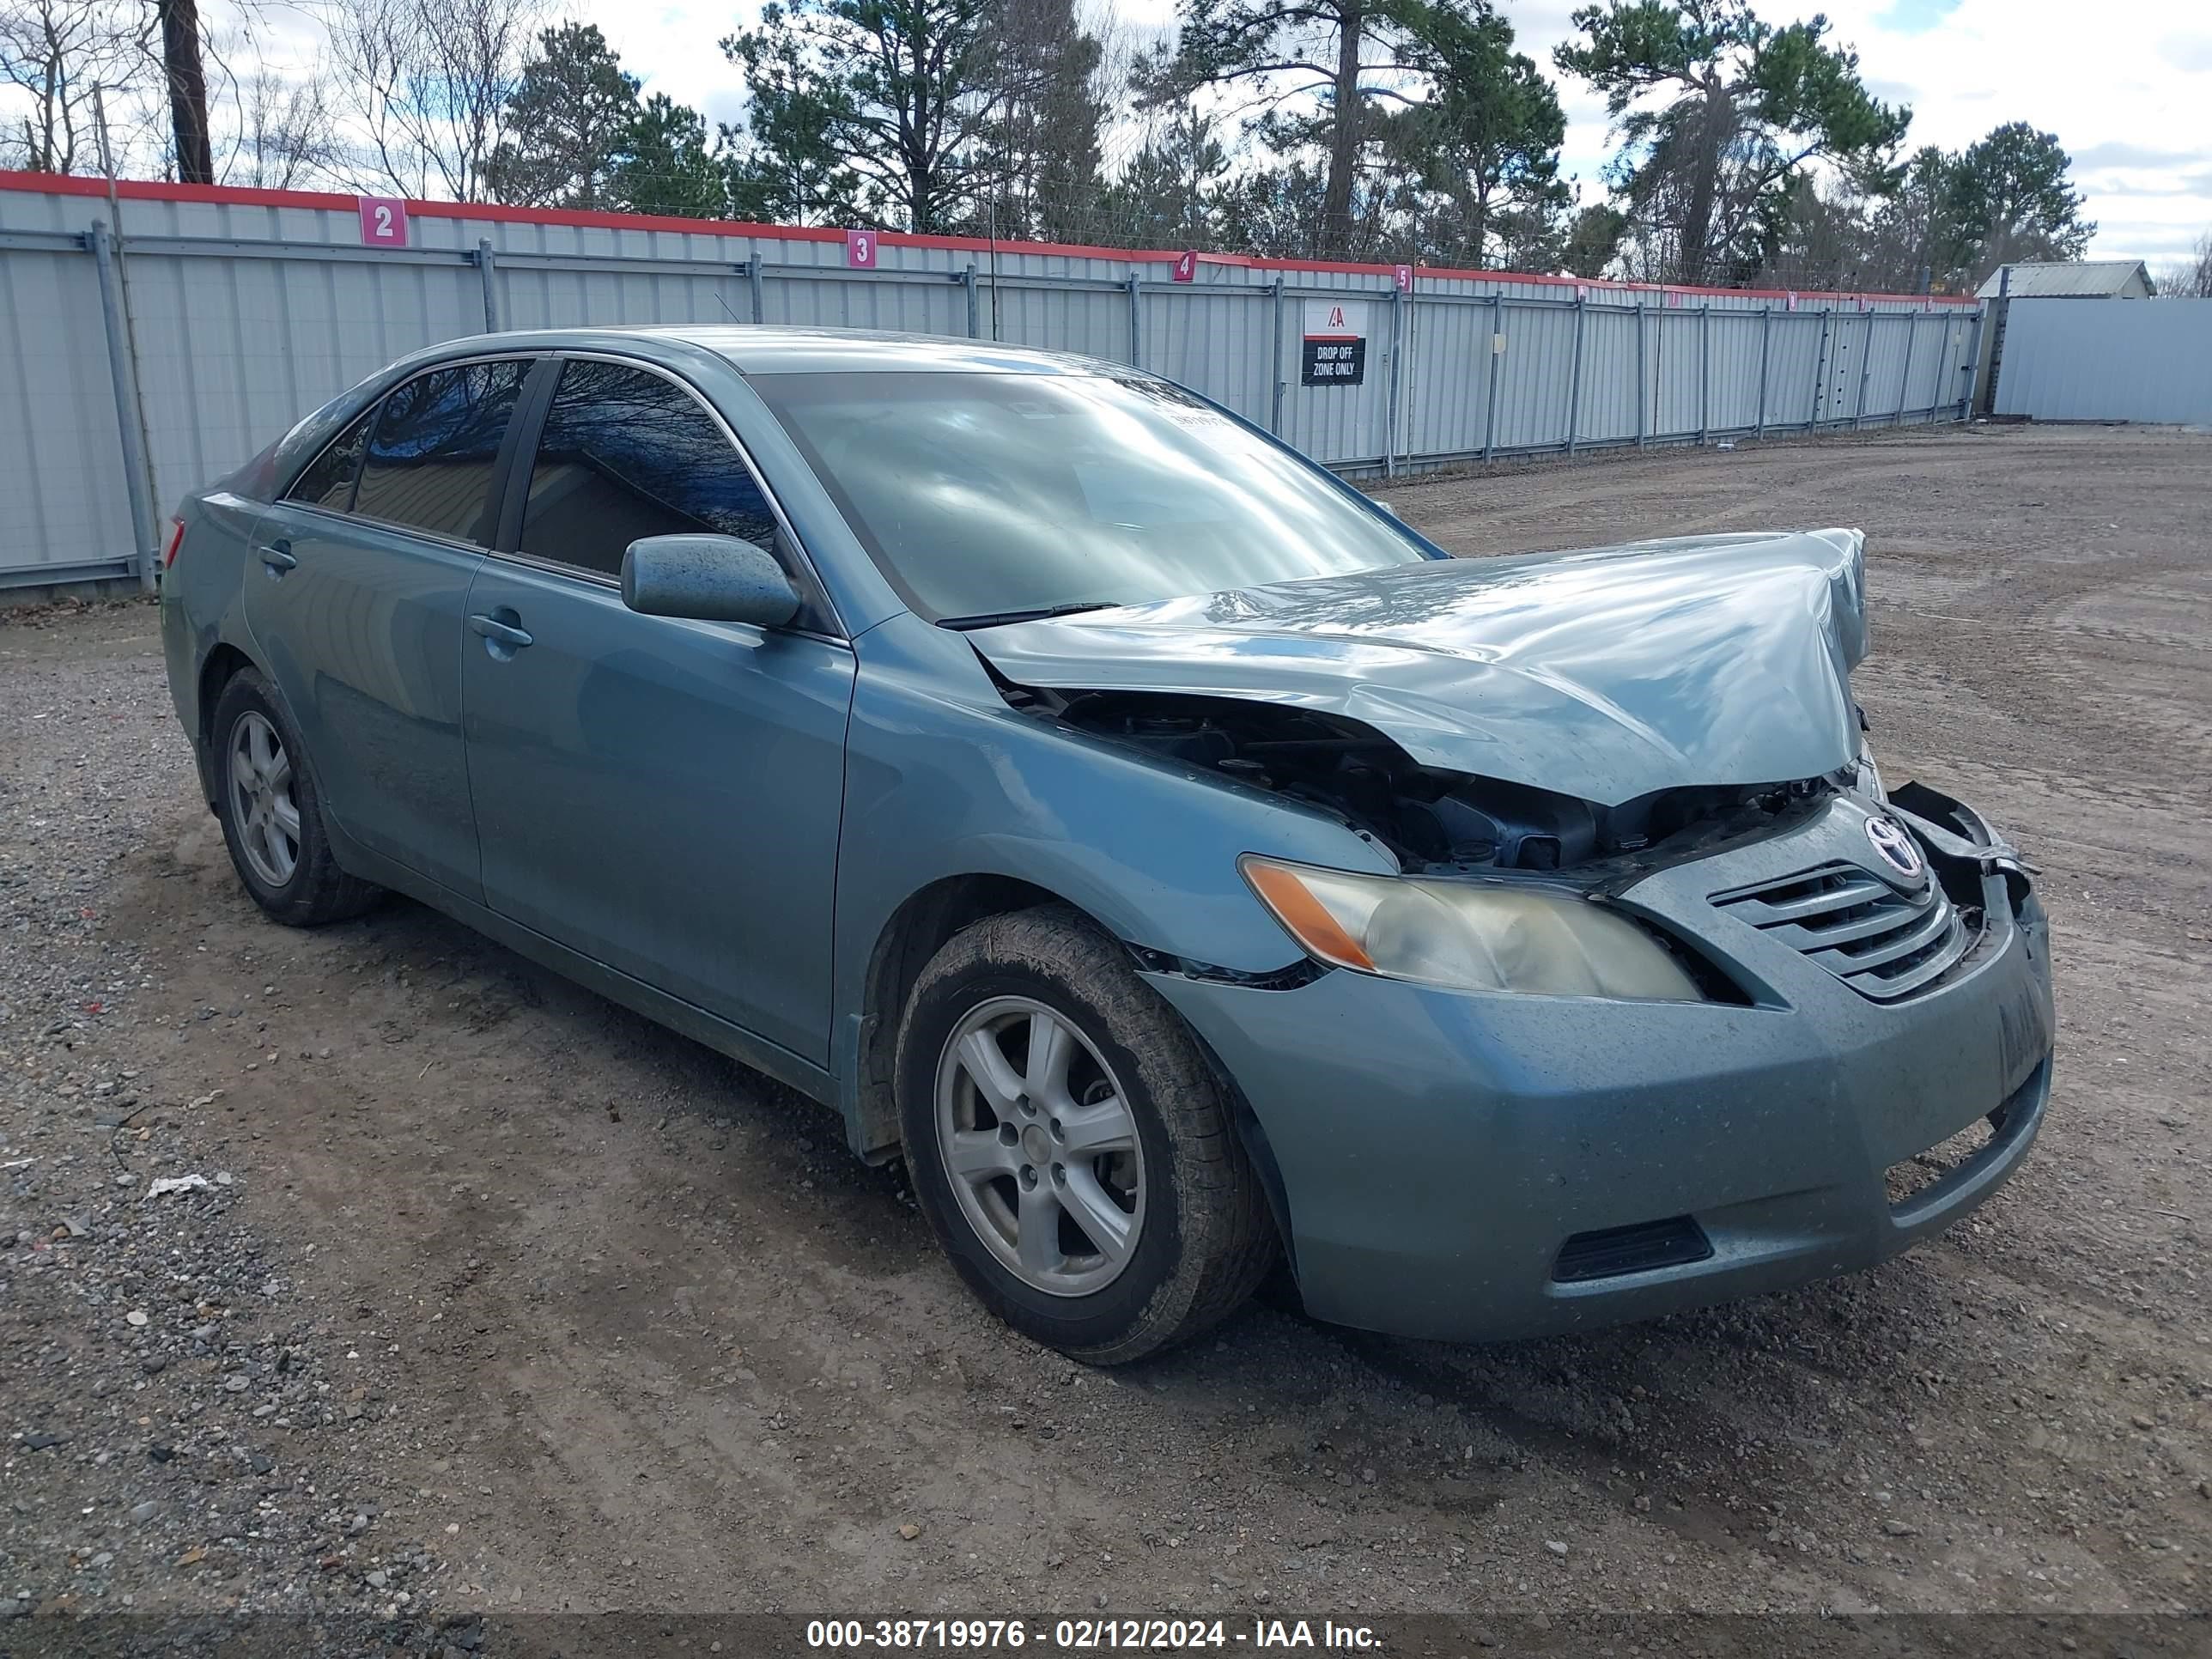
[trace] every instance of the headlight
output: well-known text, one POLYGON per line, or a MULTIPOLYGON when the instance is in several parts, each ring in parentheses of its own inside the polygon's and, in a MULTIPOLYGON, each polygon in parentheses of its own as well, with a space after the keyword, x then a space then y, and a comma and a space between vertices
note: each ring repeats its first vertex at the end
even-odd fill
POLYGON ((1322 961, 1361 972, 1459 989, 1623 999, 1701 1001, 1705 996, 1680 963, 1635 923, 1589 901, 1534 890, 1346 873, 1246 855, 1239 866, 1255 894, 1302 947, 1322 961))

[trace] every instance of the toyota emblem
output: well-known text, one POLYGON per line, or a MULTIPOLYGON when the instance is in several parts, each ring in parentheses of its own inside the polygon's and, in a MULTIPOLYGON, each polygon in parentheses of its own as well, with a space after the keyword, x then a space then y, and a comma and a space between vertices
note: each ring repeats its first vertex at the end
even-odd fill
POLYGON ((1876 854, 1888 867, 1907 881, 1917 881, 1924 874, 1924 864, 1920 852, 1911 836, 1899 824, 1889 817, 1869 817, 1865 823, 1865 832, 1876 854))

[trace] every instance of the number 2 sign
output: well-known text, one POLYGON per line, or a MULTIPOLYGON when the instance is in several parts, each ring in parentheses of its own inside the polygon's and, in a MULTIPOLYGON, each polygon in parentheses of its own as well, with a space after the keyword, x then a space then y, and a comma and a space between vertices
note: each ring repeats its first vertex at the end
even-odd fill
POLYGON ((365 245, 393 247, 406 247, 409 242, 408 222, 405 203, 402 199, 364 196, 358 198, 362 240, 365 245))

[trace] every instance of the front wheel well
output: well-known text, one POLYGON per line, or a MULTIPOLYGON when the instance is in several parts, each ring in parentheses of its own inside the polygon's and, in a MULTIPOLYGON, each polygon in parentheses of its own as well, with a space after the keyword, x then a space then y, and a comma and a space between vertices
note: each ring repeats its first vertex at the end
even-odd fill
POLYGON ((925 966, 953 936, 983 918, 1067 902, 1047 889, 1012 877, 972 874, 940 879, 909 896, 885 924, 872 955, 866 979, 857 1064, 858 1149, 870 1162, 881 1162, 898 1153, 902 1145, 896 1093, 896 1050, 902 1012, 925 966))

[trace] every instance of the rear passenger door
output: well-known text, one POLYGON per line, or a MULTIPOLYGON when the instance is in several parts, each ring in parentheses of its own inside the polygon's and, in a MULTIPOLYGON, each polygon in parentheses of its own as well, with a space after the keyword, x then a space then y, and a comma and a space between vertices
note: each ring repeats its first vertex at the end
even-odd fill
POLYGON ((482 893, 461 729, 460 674, 465 596, 496 529, 503 450, 533 359, 507 357, 437 367, 400 384, 331 442, 258 524, 245 578, 248 627, 302 735, 325 808, 341 835, 471 900, 482 893))
POLYGON ((482 848, 485 903, 501 915, 821 1066, 828 1062, 831 914, 854 657, 733 435, 698 394, 670 374, 628 362, 576 356, 562 362, 532 456, 518 456, 508 513, 521 511, 517 547, 486 560, 470 589, 462 682, 471 782, 482 848), (623 605, 618 573, 631 540, 679 532, 736 535, 775 552, 810 603, 797 623, 780 629, 644 616, 623 605))

